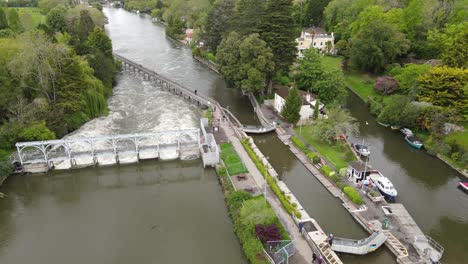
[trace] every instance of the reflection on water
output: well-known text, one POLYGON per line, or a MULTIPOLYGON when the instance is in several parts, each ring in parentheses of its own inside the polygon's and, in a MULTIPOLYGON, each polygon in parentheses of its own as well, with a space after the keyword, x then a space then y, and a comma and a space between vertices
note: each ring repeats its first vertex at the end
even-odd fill
POLYGON ((1 189, 8 196, 0 201, 0 264, 30 263, 97 263, 101 264, 154 263, 208 263, 228 263, 233 264, 246 263, 232 230, 232 226, 227 214, 221 191, 214 171, 203 169, 199 161, 175 162, 147 162, 135 165, 94 168, 72 171, 56 172, 47 176, 15 176, 9 179, 1 189))
POLYGON ((432 236, 445 247, 443 261, 449 263, 463 263, 468 257, 468 195, 457 188, 458 181, 462 178, 460 174, 435 157, 428 155, 426 151, 413 149, 404 140, 404 136, 398 131, 393 131, 377 124, 374 117, 370 115, 367 108, 358 97, 351 93, 346 104, 353 116, 359 120, 361 134, 357 137, 351 137, 351 140, 361 142, 363 138, 366 144, 369 144, 371 153, 370 164, 392 180, 399 193, 397 201, 403 203, 426 235, 432 236))

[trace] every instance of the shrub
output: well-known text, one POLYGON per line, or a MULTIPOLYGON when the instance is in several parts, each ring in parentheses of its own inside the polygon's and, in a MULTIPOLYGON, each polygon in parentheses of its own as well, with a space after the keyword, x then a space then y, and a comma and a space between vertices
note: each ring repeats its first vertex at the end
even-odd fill
POLYGON ((343 188, 343 191, 350 200, 354 203, 358 205, 360 205, 364 204, 364 202, 358 191, 354 188, 350 186, 348 186, 343 188))
POLYGON ((399 84, 397 80, 395 78, 388 76, 381 76, 383 77, 378 77, 375 83, 374 88, 379 92, 384 95, 386 95, 390 94, 394 92, 399 88, 399 84))
POLYGON ((315 157, 314 158, 312 161, 314 164, 319 164, 321 161, 321 159, 318 155, 315 157))
POLYGON ((339 172, 340 176, 345 177, 346 177, 347 173, 347 169, 348 168, 344 167, 340 169, 339 168, 339 172))
POLYGON ((238 190, 240 191, 234 191, 229 195, 227 199, 227 203, 230 209, 230 210, 235 211, 239 209, 242 205, 244 201, 251 199, 252 199, 252 195, 249 193, 244 191, 238 190))
POLYGON ((267 225, 257 224, 255 227, 256 238, 257 237, 265 246, 268 241, 278 241, 282 240, 282 238, 279 229, 276 225, 276 224, 267 225))
POLYGON ((308 151, 307 154, 306 154, 309 160, 313 161, 316 156, 317 158, 317 154, 311 151, 308 151))
POLYGON ((335 175, 335 173, 332 169, 325 165, 324 165, 320 168, 321 170, 325 175, 329 177, 335 175))

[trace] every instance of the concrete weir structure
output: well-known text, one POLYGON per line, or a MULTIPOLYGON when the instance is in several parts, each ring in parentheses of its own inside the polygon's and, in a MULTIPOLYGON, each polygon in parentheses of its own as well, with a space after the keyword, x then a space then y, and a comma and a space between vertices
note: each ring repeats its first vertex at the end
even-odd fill
POLYGON ((188 160, 202 157, 204 167, 213 166, 219 162, 219 149, 212 133, 207 133, 204 127, 208 125, 207 118, 200 118, 201 129, 196 128, 192 129, 151 133, 128 134, 87 138, 69 138, 58 140, 23 142, 16 143, 17 151, 13 158, 18 167, 22 168, 22 172, 35 173, 46 172, 50 169, 69 169, 96 166, 136 163, 141 160, 152 159, 170 160, 175 159, 188 160))

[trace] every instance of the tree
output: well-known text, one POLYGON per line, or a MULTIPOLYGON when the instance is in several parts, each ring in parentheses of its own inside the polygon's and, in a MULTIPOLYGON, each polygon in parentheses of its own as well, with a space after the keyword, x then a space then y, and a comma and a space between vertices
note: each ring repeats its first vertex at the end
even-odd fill
POLYGON ((383 95, 387 95, 391 94, 397 90, 398 90, 399 86, 399 85, 398 81, 394 78, 389 76, 381 76, 383 77, 378 77, 375 83, 374 88, 383 95))
POLYGON ((80 41, 82 42, 86 41, 89 35, 94 29, 95 25, 88 10, 81 10, 80 13, 79 28, 78 32, 80 41))
POLYGON ((358 133, 358 127, 356 123, 356 119, 346 110, 342 109, 338 107, 333 107, 327 110, 327 114, 328 118, 320 118, 314 121, 314 123, 310 131, 312 137, 329 143, 333 143, 335 139, 344 134, 358 133))
POLYGON ((308 0, 306 3, 305 7, 305 11, 304 26, 318 25, 322 22, 323 18, 323 12, 326 6, 329 4, 330 0, 308 0))
POLYGON ((185 25, 183 21, 178 17, 170 17, 168 21, 168 25, 166 29, 166 34, 171 37, 177 39, 182 39, 183 37, 185 25))
POLYGON ((216 51, 217 46, 219 45, 223 37, 228 30, 232 28, 232 19, 234 8, 234 4, 233 0, 224 0, 214 6, 212 10, 208 15, 206 26, 206 31, 204 35, 204 39, 206 40, 207 44, 212 51, 216 51))
POLYGON ((403 95, 392 95, 385 101, 381 112, 378 116, 378 121, 384 123, 394 125, 410 127, 415 127, 416 120, 420 113, 420 109, 409 100, 407 96, 403 95))
POLYGON ((220 66, 220 71, 227 80, 235 85, 239 86, 238 80, 242 77, 239 76, 240 68, 240 59, 239 48, 241 40, 241 36, 236 32, 230 32, 227 37, 223 39, 217 49, 216 60, 220 66))
POLYGON ((65 62, 68 57, 69 50, 65 45, 51 43, 46 35, 42 31, 25 32, 20 38, 20 45, 19 52, 8 65, 13 75, 21 80, 21 85, 33 94, 39 93, 43 96, 50 102, 55 103, 57 98, 57 77, 65 62))
POLYGON ((293 87, 293 88, 289 90, 289 94, 286 98, 285 103, 282 109, 281 115, 289 122, 293 124, 295 124, 299 121, 300 117, 300 111, 302 104, 302 100, 296 87, 293 87))
POLYGON ((52 9, 57 6, 63 4, 63 0, 39 0, 38 3, 38 7, 46 14, 52 9))
POLYGON ((452 68, 445 66, 437 67, 432 68, 425 74, 419 78, 419 90, 418 99, 421 101, 429 102, 434 105, 456 110, 461 114, 465 116, 468 114, 467 110, 468 100, 468 91, 467 87, 468 77, 468 69, 458 68, 452 68))
POLYGON ((299 32, 297 27, 294 23, 292 15, 292 0, 269 0, 262 18, 260 26, 260 36, 268 45, 272 49, 273 55, 273 59, 275 66, 275 71, 281 71, 288 72, 290 67, 296 58, 297 52, 295 40, 299 32))
POLYGON ((320 100, 318 99, 316 99, 314 107, 314 120, 317 120, 319 116, 320 106, 320 100))
POLYGON ((66 29, 66 22, 65 17, 66 9, 62 6, 57 6, 50 10, 48 14, 47 13, 46 21, 47 25, 55 32, 64 32, 66 29))
POLYGON ((104 31, 99 28, 95 27, 93 31, 88 37, 88 45, 92 48, 96 49, 100 51, 106 56, 110 58, 112 58, 112 43, 110 39, 105 33, 104 31))
POLYGON ((296 70, 295 80, 299 89, 311 92, 317 94, 319 99, 325 104, 329 104, 333 102, 341 102, 346 93, 343 73, 339 70, 327 71, 322 63, 322 59, 316 50, 310 49, 305 51, 304 56, 299 62, 299 64, 296 70))
POLYGON ((468 68, 468 52, 466 48, 468 44, 468 22, 462 22, 464 23, 447 25, 444 29, 440 30, 435 29, 429 32, 429 36, 428 39, 430 44, 440 55, 440 57, 445 64, 452 67, 463 67, 468 68))
POLYGON ((23 31, 24 31, 24 29, 21 23, 17 10, 14 8, 10 8, 8 14, 8 20, 9 28, 13 31, 19 33, 23 31))
POLYGON ((234 83, 236 87, 240 88, 245 91, 258 92, 263 92, 266 82, 267 76, 271 74, 274 66, 272 60, 273 54, 264 41, 260 39, 258 34, 252 34, 240 40, 239 39, 240 36, 235 32, 231 32, 226 39, 222 41, 218 48, 217 56, 217 60, 221 67, 220 69, 222 74, 230 81, 234 83))
POLYGON ((376 72, 382 71, 385 65, 394 61, 396 57, 405 53, 409 48, 409 42, 403 34, 387 23, 380 21, 375 21, 366 26, 352 39, 351 58, 352 63, 358 68, 362 70, 366 70, 376 72))
POLYGON ((5 14, 4 9, 0 7, 0 30, 2 30, 8 28, 8 23, 7 18, 5 14))
POLYGON ((55 134, 46 127, 46 125, 45 121, 41 121, 39 122, 33 122, 26 127, 22 129, 19 135, 19 139, 23 141, 38 141, 55 139, 55 134))
POLYGON ((431 67, 430 65, 426 64, 411 64, 405 64, 405 67, 396 67, 390 70, 389 74, 397 79, 399 84, 400 90, 411 95, 417 94, 417 90, 418 78, 422 75, 426 73, 431 67))
POLYGON ((236 2, 233 22, 235 31, 242 35, 248 35, 254 33, 261 33, 260 26, 261 20, 266 8, 266 0, 240 0, 236 2))

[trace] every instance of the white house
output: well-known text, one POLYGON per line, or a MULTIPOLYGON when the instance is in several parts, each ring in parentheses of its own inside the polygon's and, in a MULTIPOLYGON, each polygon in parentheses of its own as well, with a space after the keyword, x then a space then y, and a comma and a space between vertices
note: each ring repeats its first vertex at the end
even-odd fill
POLYGON ((312 28, 306 29, 301 32, 301 37, 296 39, 298 52, 298 57, 303 57, 304 50, 311 48, 315 48, 320 50, 324 53, 335 53, 334 40, 334 33, 328 34, 323 29, 316 27, 312 28))
MULTIPOLYGON (((302 99, 302 105, 300 111, 300 120, 307 120, 313 117, 315 105, 317 101, 316 100, 316 95, 300 90, 299 89, 299 93, 302 99)), ((285 103, 286 97, 288 96, 290 88, 286 86, 281 86, 277 85, 275 88, 274 107, 277 112, 281 113, 285 103)), ((324 105, 321 103, 319 103, 319 108, 320 112, 324 112, 324 105)))

